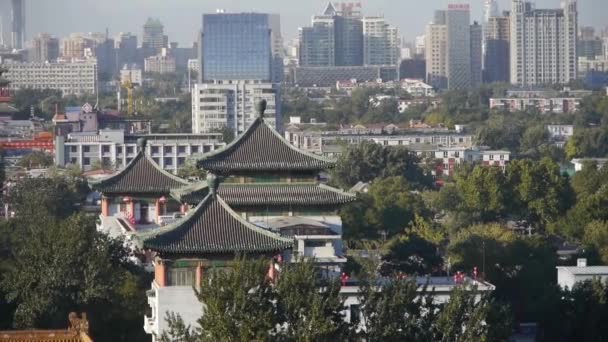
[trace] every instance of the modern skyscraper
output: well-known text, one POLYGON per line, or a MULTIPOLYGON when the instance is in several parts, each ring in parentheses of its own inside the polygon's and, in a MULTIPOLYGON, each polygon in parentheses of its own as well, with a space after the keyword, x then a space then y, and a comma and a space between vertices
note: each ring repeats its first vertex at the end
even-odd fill
POLYGON ((435 17, 433 22, 427 25, 425 36, 425 42, 426 78, 427 83, 438 89, 446 89, 448 84, 447 79, 447 38, 446 11, 435 11, 435 17))
POLYGON ((486 48, 484 58, 484 81, 489 83, 496 82, 509 82, 510 72, 509 73, 510 65, 510 19, 508 15, 497 17, 491 17, 486 25, 485 38, 486 48))
POLYGON ((576 0, 562 0, 562 9, 535 9, 533 3, 522 0, 512 0, 510 45, 511 53, 511 83, 524 86, 555 84, 565 84, 577 78, 577 53, 578 13, 576 0))
POLYGON ((578 57, 584 57, 592 59, 598 57, 603 56, 604 46, 604 41, 599 37, 595 35, 595 29, 592 27, 581 27, 580 29, 577 46, 577 51, 578 57))
POLYGON ((142 47, 150 49, 152 54, 153 53, 155 54, 160 52, 162 48, 168 47, 168 40, 164 33, 164 27, 159 19, 148 18, 146 23, 144 24, 143 29, 142 47))
POLYGON ((364 65, 363 56, 363 25, 360 10, 360 4, 350 3, 341 4, 337 7, 330 2, 321 15, 314 16, 312 20, 312 26, 300 28, 300 40, 299 44, 300 56, 299 61, 301 66, 360 66, 364 65))
POLYGON ((124 33, 120 32, 115 39, 115 44, 116 56, 118 68, 122 68, 124 66, 133 64, 137 62, 137 47, 138 45, 137 36, 130 33, 124 33))
POLYGON ((363 27, 363 61, 364 65, 397 65, 400 61, 399 38, 397 28, 389 25, 383 17, 366 17, 362 19, 363 27))
POLYGON ((471 80, 470 87, 475 88, 479 87, 482 83, 483 79, 483 50, 482 52, 483 31, 482 26, 475 21, 474 24, 470 26, 470 66, 471 80))
POLYGON ((202 68, 202 79, 203 83, 216 80, 254 80, 270 82, 272 78, 272 49, 270 19, 268 14, 252 13, 221 13, 203 15, 202 46, 202 54, 200 64, 202 68))
POLYGON ((299 66, 335 66, 336 59, 335 56, 336 51, 335 44, 335 29, 334 27, 335 21, 333 17, 326 17, 316 16, 311 27, 303 27, 299 28, 299 66))
POLYGON ((48 62, 55 62, 59 56, 59 39, 50 35, 45 33, 42 33, 33 39, 32 43, 32 47, 30 51, 29 57, 31 62, 41 63, 48 62))
POLYGON ((12 35, 11 39, 12 43, 12 48, 17 49, 22 49, 24 45, 25 39, 25 0, 12 0, 12 35))
POLYGON ((450 4, 446 15, 447 33, 447 65, 448 89, 466 89, 472 87, 471 60, 471 38, 470 15, 470 8, 468 4, 450 4))
POLYGON ((497 0, 485 0, 484 5, 484 17, 483 24, 487 24, 491 17, 496 17, 500 15, 499 10, 499 8, 497 0))

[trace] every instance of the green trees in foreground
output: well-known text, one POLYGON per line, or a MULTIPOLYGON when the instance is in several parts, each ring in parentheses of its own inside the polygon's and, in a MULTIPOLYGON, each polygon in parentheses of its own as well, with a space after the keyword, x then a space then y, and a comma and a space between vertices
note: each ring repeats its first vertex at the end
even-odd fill
POLYGON ((319 277, 312 262, 307 262, 284 266, 275 285, 266 279, 267 264, 263 261, 237 260, 230 270, 212 269, 206 276, 198 293, 199 300, 204 303, 203 314, 195 328, 184 325, 180 318, 170 313, 167 318, 170 329, 159 338, 162 342, 175 341, 187 342, 223 340, 242 341, 328 341, 332 340, 401 341, 505 341, 511 331, 510 324, 505 308, 492 301, 488 296, 478 293, 475 289, 464 286, 455 290, 447 304, 440 304, 432 301, 432 288, 421 288, 413 281, 397 277, 383 283, 372 276, 364 277, 361 286, 359 313, 352 316, 350 324, 344 321, 344 298, 339 293, 341 285, 338 280, 330 280, 319 277), (365 325, 366 329, 360 329, 360 324, 365 325))

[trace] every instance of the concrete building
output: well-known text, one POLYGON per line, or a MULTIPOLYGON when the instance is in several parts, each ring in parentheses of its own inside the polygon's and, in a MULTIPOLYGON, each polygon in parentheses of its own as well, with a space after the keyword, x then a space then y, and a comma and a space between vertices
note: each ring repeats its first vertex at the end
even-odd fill
POLYGON ((138 43, 137 36, 130 33, 125 33, 121 32, 116 36, 114 40, 115 42, 116 60, 118 67, 126 65, 138 64, 137 55, 138 43))
POLYGON ((434 97, 436 94, 434 88, 431 86, 418 79, 402 79, 401 82, 401 88, 407 92, 414 97, 434 97))
POLYGON ((61 55, 64 58, 79 58, 92 57, 96 44, 95 40, 90 37, 90 35, 83 33, 71 33, 70 35, 62 40, 62 44, 61 55))
POLYGON ((144 137, 147 141, 147 147, 146 152, 162 169, 175 174, 185 164, 187 159, 193 155, 200 154, 212 151, 224 145, 221 141, 221 134, 217 133, 201 134, 147 134, 143 135, 131 134, 125 134, 124 130, 117 130, 107 129, 91 132, 85 132, 71 133, 66 136, 57 136, 55 143, 55 162, 57 166, 77 165, 84 171, 89 171, 96 165, 111 166, 118 170, 125 168, 137 154, 137 140, 144 137))
POLYGON ((363 29, 363 65, 396 65, 400 62, 399 43, 399 37, 397 28, 388 24, 383 17, 366 17, 362 19, 363 29))
POLYGON ((512 10, 510 16, 510 51, 511 57, 510 80, 512 84, 527 86, 557 84, 565 84, 577 78, 577 53, 578 13, 576 0, 563 0, 561 9, 535 9, 533 3, 522 0, 512 0, 512 10))
POLYGON ((51 62, 55 62, 59 56, 59 39, 50 35, 45 33, 41 33, 33 39, 31 48, 28 57, 29 57, 29 61, 38 63, 51 62))
POLYGON ((3 75, 10 81, 10 89, 16 90, 25 88, 36 89, 54 89, 61 90, 64 95, 72 95, 95 94, 97 90, 97 63, 95 59, 79 59, 61 60, 54 63, 23 63, 8 61, 2 65, 8 68, 8 72, 3 75))
POLYGON ((484 67, 484 81, 488 83, 497 82, 508 82, 510 78, 510 16, 494 16, 489 18, 485 26, 485 44, 484 67))
POLYGON ((255 104, 262 99, 267 101, 267 108, 265 120, 274 127, 280 127, 281 118, 280 103, 280 87, 276 84, 253 81, 235 80, 233 81, 219 81, 195 85, 192 94, 192 125, 193 133, 199 134, 227 127, 237 134, 242 133, 257 117, 255 104))
POLYGON ((145 72, 164 74, 169 73, 176 73, 176 61, 174 57, 168 53, 168 49, 162 48, 160 53, 154 56, 149 57, 144 60, 144 68, 145 72))
POLYGON ((564 148, 566 143, 574 134, 574 125, 548 125, 546 126, 548 133, 549 131, 550 138, 554 145, 559 148, 564 148))
POLYGON ((446 11, 436 11, 434 20, 431 24, 427 24, 425 37, 426 41, 425 57, 426 63, 426 82, 436 88, 441 89, 446 89, 448 85, 447 76, 447 41, 448 37, 447 33, 446 16, 446 11))
POLYGON ((300 87, 320 88, 330 88, 335 86, 337 82, 354 79, 361 82, 382 80, 382 82, 397 81, 399 78, 399 72, 396 66, 352 66, 348 67, 301 67, 293 68, 290 72, 291 83, 300 87))
POLYGON ((587 259, 577 259, 577 266, 557 266, 557 284, 563 289, 567 289, 572 290, 576 283, 594 279, 598 279, 604 282, 608 279, 608 266, 587 266, 587 259))
POLYGON ((142 47, 149 49, 154 54, 160 53, 162 48, 168 48, 168 38, 164 34, 164 27, 159 19, 148 18, 146 22, 143 27, 142 47))
POLYGON ((568 113, 572 114, 578 112, 582 99, 577 97, 537 97, 515 98, 508 97, 510 98, 490 98, 490 109, 495 109, 510 112, 516 112, 530 110, 534 110, 540 112, 541 114, 552 113, 568 113))
POLYGON ((130 66, 126 65, 120 70, 120 79, 122 84, 129 82, 134 85, 143 85, 142 69, 135 65, 130 66))
POLYGON ((604 54, 604 40, 600 37, 595 35, 595 29, 592 27, 581 27, 579 33, 578 41, 577 46, 577 54, 579 58, 583 57, 590 58, 602 57, 604 54))

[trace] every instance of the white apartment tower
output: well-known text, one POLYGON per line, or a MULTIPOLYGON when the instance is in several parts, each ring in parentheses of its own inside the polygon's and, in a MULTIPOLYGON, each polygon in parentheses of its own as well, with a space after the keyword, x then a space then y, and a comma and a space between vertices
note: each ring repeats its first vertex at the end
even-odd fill
POLYGON ((399 38, 398 29, 388 24, 383 17, 365 17, 362 19, 363 27, 363 61, 364 65, 397 65, 400 59, 399 38))
POLYGON ((240 134, 257 118, 256 103, 263 99, 267 101, 267 108, 265 112, 265 121, 277 128, 280 124, 280 109, 280 92, 278 84, 266 83, 255 81, 241 80, 223 81, 219 80, 212 83, 195 84, 192 94, 192 131, 196 134, 209 133, 227 127, 231 129, 235 134, 240 134))
POLYGON ((576 51, 578 26, 577 0, 563 0, 561 9, 535 9, 533 3, 522 0, 512 0, 510 45, 511 49, 511 83, 516 85, 527 86, 555 84, 565 84, 577 78, 577 55, 576 51))

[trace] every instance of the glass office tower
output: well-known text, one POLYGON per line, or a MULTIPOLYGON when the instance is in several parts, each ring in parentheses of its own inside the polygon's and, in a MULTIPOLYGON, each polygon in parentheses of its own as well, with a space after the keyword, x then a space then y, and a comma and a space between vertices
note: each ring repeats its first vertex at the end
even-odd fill
POLYGON ((272 81, 272 60, 271 31, 268 14, 248 13, 217 13, 203 15, 202 50, 202 81, 225 80, 249 80, 272 81))

